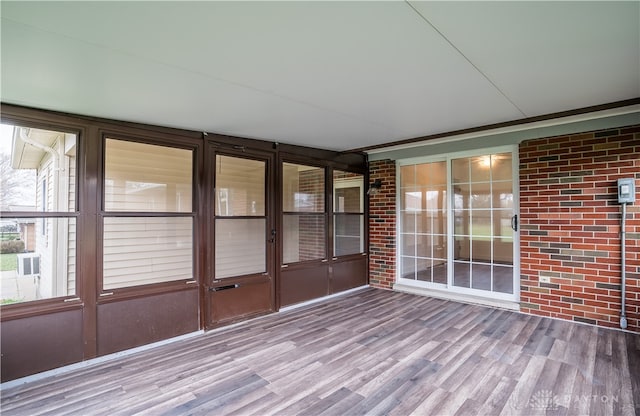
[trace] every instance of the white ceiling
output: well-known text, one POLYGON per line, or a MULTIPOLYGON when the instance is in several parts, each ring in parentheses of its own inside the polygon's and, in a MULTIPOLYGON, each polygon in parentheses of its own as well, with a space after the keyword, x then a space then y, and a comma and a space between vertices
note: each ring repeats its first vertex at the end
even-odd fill
POLYGON ((355 148, 640 97, 640 2, 587 1, 555 2, 368 2, 145 2, 15 2, 1 1, 1 98, 4 102, 59 111, 340 150, 355 148))

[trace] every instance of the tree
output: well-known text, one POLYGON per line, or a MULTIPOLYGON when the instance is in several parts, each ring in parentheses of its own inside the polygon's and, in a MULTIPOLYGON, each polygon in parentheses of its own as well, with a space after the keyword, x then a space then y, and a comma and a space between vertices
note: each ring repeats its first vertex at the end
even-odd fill
POLYGON ((36 188, 35 183, 35 170, 31 169, 14 169, 11 165, 11 156, 6 153, 0 153, 0 210, 8 210, 10 205, 18 205, 35 206, 35 192, 36 188))

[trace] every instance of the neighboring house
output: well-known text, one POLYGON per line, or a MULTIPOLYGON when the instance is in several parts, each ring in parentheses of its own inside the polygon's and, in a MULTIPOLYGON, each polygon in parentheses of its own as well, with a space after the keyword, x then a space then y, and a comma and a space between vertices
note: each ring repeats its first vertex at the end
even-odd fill
MULTIPOLYGON (((75 206, 75 172, 76 140, 75 135, 30 128, 22 128, 16 127, 14 131, 11 156, 12 169, 36 169, 36 202, 35 211, 45 212, 68 211, 75 206)), ((32 252, 39 260, 38 297, 47 298, 62 296, 75 292, 75 226, 70 226, 70 221, 44 217, 39 219, 19 219, 20 234, 25 243, 25 251, 32 252)), ((33 211, 33 207, 15 207, 21 211, 33 211)))

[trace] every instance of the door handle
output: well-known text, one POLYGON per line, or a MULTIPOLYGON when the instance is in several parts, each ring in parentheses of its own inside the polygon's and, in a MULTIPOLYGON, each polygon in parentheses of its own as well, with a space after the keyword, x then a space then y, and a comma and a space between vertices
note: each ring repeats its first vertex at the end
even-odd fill
POLYGON ((276 231, 277 230, 273 229, 271 231, 271 238, 267 240, 269 241, 267 242, 274 243, 275 241, 276 235, 276 231))
POLYGON ((512 230, 517 232, 518 230, 518 215, 516 214, 511 217, 511 226, 512 230))

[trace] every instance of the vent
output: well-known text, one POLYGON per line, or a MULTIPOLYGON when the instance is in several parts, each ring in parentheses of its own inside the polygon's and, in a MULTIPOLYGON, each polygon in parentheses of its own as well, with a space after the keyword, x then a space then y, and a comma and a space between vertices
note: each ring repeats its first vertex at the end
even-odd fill
POLYGON ((30 277, 39 276, 40 272, 40 258, 39 254, 33 253, 25 253, 23 254, 18 254, 17 257, 18 264, 17 271, 17 277, 30 277))

